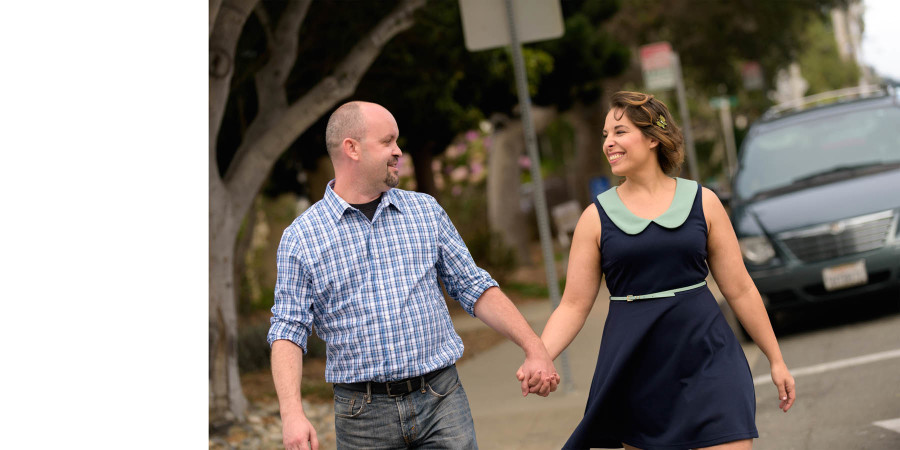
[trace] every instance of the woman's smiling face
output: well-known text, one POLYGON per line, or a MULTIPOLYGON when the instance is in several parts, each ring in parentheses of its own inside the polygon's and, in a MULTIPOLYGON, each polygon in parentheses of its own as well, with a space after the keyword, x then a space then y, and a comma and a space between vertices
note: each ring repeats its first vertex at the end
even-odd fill
POLYGON ((612 174, 619 176, 626 176, 631 173, 649 163, 658 164, 655 153, 652 149, 659 145, 657 141, 644 135, 639 127, 635 126, 622 109, 612 109, 607 115, 603 131, 604 142, 603 150, 611 166, 612 174))

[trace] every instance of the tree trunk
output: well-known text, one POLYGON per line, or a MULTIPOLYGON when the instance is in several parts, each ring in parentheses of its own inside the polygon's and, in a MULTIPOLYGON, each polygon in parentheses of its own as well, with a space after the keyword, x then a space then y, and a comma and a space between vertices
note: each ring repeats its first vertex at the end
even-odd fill
MULTIPOLYGON (((520 202, 521 190, 519 158, 526 154, 523 128, 521 120, 510 120, 504 117, 494 120, 495 130, 488 158, 487 192, 489 228, 493 234, 501 237, 505 246, 514 250, 519 264, 530 265, 529 243, 531 226, 527 224, 526 215, 521 211, 520 202)), ((536 133, 542 132, 556 116, 556 112, 548 108, 532 107, 532 114, 536 133)))
POLYGON ((231 205, 221 183, 214 183, 219 185, 211 189, 209 284, 210 303, 209 316, 209 337, 210 415, 210 425, 217 426, 235 421, 243 422, 245 418, 246 401, 241 388, 237 362, 237 313, 234 283, 234 263, 235 239, 240 225, 232 213, 231 205))
POLYGON ((520 121, 513 121, 505 118, 500 120, 495 120, 495 131, 491 139, 491 146, 488 156, 488 173, 486 180, 488 223, 492 236, 498 236, 505 246, 515 252, 516 260, 519 264, 530 265, 528 246, 530 227, 526 225, 526 217, 520 206, 521 189, 519 159, 524 153, 524 145, 523 130, 520 121))
POLYGON ((440 202, 440 195, 434 183, 434 174, 432 168, 434 142, 429 142, 416 152, 412 159, 416 182, 416 190, 432 196, 440 202))
POLYGON ((209 164, 210 202, 209 209, 210 255, 209 264, 210 424, 214 426, 245 419, 246 400, 242 393, 237 362, 237 314, 234 284, 234 250, 240 224, 276 161, 296 138, 340 101, 350 96, 385 44, 395 35, 413 26, 413 13, 423 6, 426 0, 404 0, 359 41, 330 75, 324 78, 295 103, 286 106, 283 83, 287 68, 293 67, 296 57, 297 32, 309 5, 309 0, 296 0, 291 2, 285 15, 274 30, 266 30, 273 38, 270 48, 274 53, 256 80, 260 107, 257 116, 247 129, 243 140, 223 177, 220 173, 216 157, 217 138, 227 102, 234 66, 236 45, 247 18, 260 0, 223 0, 219 7, 215 0, 210 3, 210 13, 217 13, 210 36, 209 137, 209 164))

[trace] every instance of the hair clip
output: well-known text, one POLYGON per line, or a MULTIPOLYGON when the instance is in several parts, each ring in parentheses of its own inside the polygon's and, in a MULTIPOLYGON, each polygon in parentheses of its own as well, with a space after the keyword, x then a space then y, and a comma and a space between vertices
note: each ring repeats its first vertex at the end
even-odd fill
POLYGON ((666 129, 667 125, 667 123, 665 119, 665 117, 661 116, 660 115, 655 123, 657 126, 663 129, 666 129))

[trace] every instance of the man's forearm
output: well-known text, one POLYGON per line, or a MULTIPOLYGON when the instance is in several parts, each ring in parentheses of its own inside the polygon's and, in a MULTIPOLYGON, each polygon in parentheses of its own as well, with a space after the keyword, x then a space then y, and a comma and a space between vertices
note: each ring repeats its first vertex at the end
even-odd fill
POLYGON ((528 357, 547 352, 543 343, 519 311, 499 288, 491 287, 486 290, 475 304, 475 315, 492 329, 502 334, 522 348, 528 357))
POLYGON ((277 340, 272 344, 271 362, 274 383, 279 401, 282 418, 289 414, 303 413, 301 398, 301 387, 303 350, 292 342, 285 340, 277 340))

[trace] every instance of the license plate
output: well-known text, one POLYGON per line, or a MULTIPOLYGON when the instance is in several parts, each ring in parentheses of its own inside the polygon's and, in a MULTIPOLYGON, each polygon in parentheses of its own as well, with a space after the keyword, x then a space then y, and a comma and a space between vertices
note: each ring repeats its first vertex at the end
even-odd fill
POLYGON ((842 265, 834 266, 823 269, 822 273, 825 289, 829 291, 837 290, 868 283, 868 277, 865 265, 865 260, 861 260, 856 262, 842 265))

